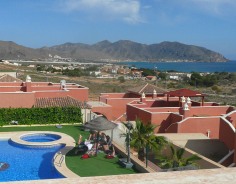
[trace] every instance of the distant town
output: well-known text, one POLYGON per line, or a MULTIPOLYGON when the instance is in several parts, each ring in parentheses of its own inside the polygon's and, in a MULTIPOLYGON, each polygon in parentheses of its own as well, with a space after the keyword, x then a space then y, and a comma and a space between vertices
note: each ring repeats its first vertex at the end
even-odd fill
MULTIPOLYGON (((152 70, 148 71, 150 75, 149 75, 142 70, 149 70, 147 69, 139 69, 135 67, 129 67, 124 65, 112 63, 102 62, 72 62, 73 59, 56 57, 57 59, 50 60, 44 61, 34 61, 2 60, 2 63, 7 65, 22 66, 26 66, 29 68, 35 68, 38 72, 43 73, 50 73, 61 74, 66 73, 72 76, 80 76, 79 72, 75 72, 79 70, 87 71, 84 75, 89 75, 98 78, 113 78, 117 79, 120 77, 124 77, 124 79, 140 79, 144 80, 155 81, 159 79, 159 78, 163 78, 163 73, 165 73, 165 79, 175 80, 178 81, 182 80, 186 77, 191 78, 191 73, 180 72, 170 71, 163 72, 159 71, 157 67, 152 70)), ((203 73, 200 75, 205 75, 209 73, 203 73)))

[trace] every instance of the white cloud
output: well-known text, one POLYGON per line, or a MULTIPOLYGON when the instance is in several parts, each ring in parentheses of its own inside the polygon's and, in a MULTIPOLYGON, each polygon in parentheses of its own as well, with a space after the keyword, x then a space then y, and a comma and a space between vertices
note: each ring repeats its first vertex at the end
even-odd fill
POLYGON ((142 22, 142 19, 140 13, 140 4, 139 0, 62 0, 61 7, 64 11, 71 12, 82 12, 91 17, 96 18, 94 17, 99 18, 116 19, 120 19, 127 22, 131 23, 135 23, 142 22))
POLYGON ((158 23, 159 23, 163 24, 161 25, 172 26, 170 27, 175 26, 179 24, 182 24, 188 20, 188 18, 184 16, 180 15, 176 14, 178 15, 170 15, 167 13, 163 11, 160 11, 157 16, 158 23))
POLYGON ((236 7, 236 0, 182 0, 183 3, 187 3, 188 4, 190 3, 194 5, 193 8, 197 8, 207 13, 215 15, 229 14, 234 12, 236 7))

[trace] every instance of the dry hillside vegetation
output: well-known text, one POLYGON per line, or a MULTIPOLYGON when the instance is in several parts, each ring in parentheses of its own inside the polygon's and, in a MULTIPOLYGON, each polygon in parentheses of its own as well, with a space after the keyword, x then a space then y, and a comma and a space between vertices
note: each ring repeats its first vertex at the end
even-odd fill
MULTIPOLYGON (((0 64, 0 71, 19 71, 19 78, 25 81, 26 75, 31 75, 32 81, 37 82, 37 81, 59 82, 63 79, 71 83, 76 83, 89 88, 89 96, 90 100, 98 100, 100 93, 122 92, 126 92, 127 89, 132 88, 138 86, 144 85, 147 81, 139 80, 126 80, 122 82, 116 79, 99 79, 92 77, 68 77, 63 75, 57 74, 47 74, 39 73, 34 69, 23 66, 18 66, 20 67, 10 65, 0 64)), ((213 94, 211 88, 191 88, 207 94, 206 101, 219 102, 217 103, 236 105, 236 97, 234 93, 233 94, 230 92, 236 89, 235 84, 227 85, 222 84, 220 87, 221 91, 217 94, 213 94)), ((167 84, 163 81, 158 81, 157 85, 163 88, 167 88, 167 90, 176 90, 172 87, 169 89, 171 81, 168 81, 167 84)), ((190 88, 190 86, 180 86, 176 85, 176 89, 183 88, 190 88)), ((155 84, 154 82, 151 84, 155 84)))

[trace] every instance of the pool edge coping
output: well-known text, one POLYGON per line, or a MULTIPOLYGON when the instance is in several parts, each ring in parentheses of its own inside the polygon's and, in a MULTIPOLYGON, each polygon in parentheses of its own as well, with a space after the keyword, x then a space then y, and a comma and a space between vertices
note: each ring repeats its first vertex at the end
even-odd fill
POLYGON ((61 144, 61 145, 65 145, 62 149, 55 153, 55 154, 53 158, 53 164, 57 171, 67 178, 79 177, 79 176, 70 170, 67 166, 65 161, 66 155, 67 153, 75 147, 75 140, 70 136, 66 134, 58 132, 48 131, 21 131, 17 132, 1 132, 1 138, 8 138, 12 140, 14 142, 22 145, 35 146, 49 146, 61 144), (21 139, 19 138, 21 137, 28 134, 41 134, 39 133, 43 133, 54 134, 59 135, 61 138, 55 141, 47 142, 39 142, 41 143, 33 142, 28 142, 21 139))

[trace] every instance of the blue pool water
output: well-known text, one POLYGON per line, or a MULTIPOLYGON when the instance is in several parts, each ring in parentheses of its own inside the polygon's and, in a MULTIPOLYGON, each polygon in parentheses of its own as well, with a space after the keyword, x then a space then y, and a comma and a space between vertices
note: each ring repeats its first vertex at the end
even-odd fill
POLYGON ((46 179, 65 178, 53 167, 52 160, 55 153, 64 147, 61 145, 46 147, 35 147, 31 146, 29 147, 16 144, 7 139, 0 139, 0 162, 8 163, 9 167, 7 169, 0 171, 0 182, 7 181, 12 181, 33 180, 46 179))
POLYGON ((26 135, 21 137, 22 140, 30 142, 48 142, 55 141, 61 138, 61 136, 53 134, 43 134, 39 133, 41 134, 32 134, 26 135))

